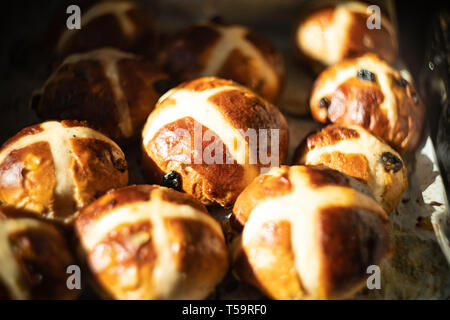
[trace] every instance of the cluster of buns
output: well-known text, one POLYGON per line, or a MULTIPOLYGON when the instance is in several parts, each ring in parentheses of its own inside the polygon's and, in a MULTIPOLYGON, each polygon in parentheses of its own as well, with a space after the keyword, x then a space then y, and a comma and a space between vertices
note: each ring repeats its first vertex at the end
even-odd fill
POLYGON ((426 111, 413 85, 402 77, 399 71, 390 65, 396 58, 396 39, 394 29, 384 14, 381 19, 381 29, 365 28, 370 14, 365 3, 346 2, 332 6, 316 9, 301 18, 296 30, 296 50, 316 71, 328 67, 317 77, 311 93, 310 106, 313 118, 319 122, 331 124, 307 136, 298 147, 291 167, 272 168, 267 174, 258 177, 240 193, 233 208, 232 225, 237 236, 232 245, 233 272, 238 278, 257 287, 268 296, 275 299, 334 299, 349 298, 364 286, 367 275, 367 267, 378 264, 392 252, 388 214, 396 208, 407 185, 407 170, 401 155, 414 150, 419 144, 426 111))
POLYGON ((310 105, 313 117, 319 122, 331 124, 307 137, 298 147, 293 166, 285 166, 289 143, 289 129, 285 118, 272 103, 282 91, 284 68, 280 53, 266 40, 245 27, 214 22, 192 25, 169 38, 161 48, 158 67, 131 52, 144 52, 145 42, 152 42, 152 27, 146 14, 135 2, 103 0, 84 8, 82 30, 63 30, 56 41, 54 52, 64 59, 32 99, 33 108, 46 122, 27 127, 8 140, 0 149, 0 262, 0 298, 19 299, 42 298, 75 298, 78 293, 67 288, 67 266, 77 264, 63 227, 76 234, 79 260, 88 271, 91 282, 102 297, 117 299, 203 299, 208 297, 226 274, 231 263, 236 277, 257 287, 271 299, 348 299, 364 285, 369 265, 379 265, 392 251, 388 214, 396 207, 407 184, 406 166, 399 153, 413 150, 419 143, 424 117, 424 107, 413 86, 385 61, 392 62, 396 54, 395 34, 392 26, 383 15, 380 31, 365 29, 366 6, 357 3, 341 4, 317 10, 302 18, 296 30, 296 46, 302 57, 329 67, 318 77, 311 95, 310 105), (115 141, 126 146, 141 134, 142 164, 148 184, 128 186, 128 169, 124 154, 115 141), (228 248, 220 222, 213 218, 205 205, 232 208, 231 222, 235 237, 228 248))

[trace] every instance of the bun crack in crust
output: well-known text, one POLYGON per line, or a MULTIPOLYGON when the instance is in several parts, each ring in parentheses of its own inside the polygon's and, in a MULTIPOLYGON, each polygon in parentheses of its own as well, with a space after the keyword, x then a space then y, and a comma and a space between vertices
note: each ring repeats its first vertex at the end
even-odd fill
POLYGON ((414 87, 400 76, 399 72, 373 54, 368 54, 359 58, 345 60, 323 71, 317 79, 311 95, 310 104, 312 115, 318 121, 324 123, 328 121, 342 125, 360 125, 383 139, 400 152, 413 151, 419 143, 423 127, 425 108, 414 87))
POLYGON ((147 13, 134 1, 89 1, 94 5, 86 5, 88 1, 79 4, 82 12, 82 29, 68 29, 66 26, 67 15, 65 11, 58 29, 62 30, 58 35, 54 51, 57 56, 64 56, 74 53, 80 53, 106 46, 110 46, 129 51, 141 51, 145 52, 151 50, 151 45, 154 39, 151 20, 147 13))
POLYGON ((317 63, 312 67, 317 70, 324 66, 330 66, 344 59, 360 56, 366 53, 375 53, 385 60, 392 62, 396 59, 397 47, 395 29, 383 12, 381 12, 380 29, 369 29, 366 24, 371 14, 368 10, 369 4, 357 2, 345 2, 339 4, 314 10, 300 20, 296 30, 295 39, 296 47, 301 57, 305 59, 317 63))
POLYGON ((170 39, 163 50, 162 59, 165 68, 172 76, 184 81, 202 77, 215 76, 233 80, 252 89, 272 102, 280 94, 284 76, 284 67, 281 54, 265 39, 255 34, 243 26, 206 23, 191 26, 181 31, 170 39))
POLYGON ((160 186, 138 185, 115 190, 108 193, 81 211, 76 221, 76 230, 87 259, 88 264, 99 288, 104 296, 116 299, 205 299, 226 274, 228 267, 228 255, 221 227, 208 213, 205 207, 189 195, 160 186))
POLYGON ((5 143, 0 150, 0 199, 3 203, 25 209, 49 219, 65 223, 71 223, 76 215, 76 211, 89 203, 110 189, 125 186, 128 182, 127 164, 123 152, 112 140, 100 133, 88 127, 85 123, 74 121, 50 121, 24 128, 5 143))
POLYGON ((396 208, 403 192, 407 187, 407 170, 400 155, 384 142, 361 127, 353 126, 346 127, 335 125, 329 125, 321 130, 308 136, 299 147, 294 160, 295 164, 322 165, 331 168, 351 176, 366 184, 376 199, 388 214, 396 208))
POLYGON ((75 264, 73 256, 69 249, 62 233, 54 225, 26 215, 20 216, 7 216, 0 211, 0 259, 1 263, 0 274, 0 300, 9 299, 13 300, 44 299, 75 299, 80 290, 68 290, 66 283, 69 276, 66 272, 68 266, 75 264))
POLYGON ((234 243, 233 256, 235 275, 240 279, 256 286, 269 297, 275 299, 347 299, 364 286, 367 275, 367 267, 374 264, 379 265, 381 260, 391 252, 389 223, 386 213, 372 197, 360 191, 364 189, 364 185, 355 180, 336 171, 321 167, 309 166, 283 166, 279 168, 273 168, 265 175, 260 176, 244 190, 237 200, 233 209, 234 219, 243 226, 241 238, 234 243))
POLYGON ((140 131, 148 114, 152 111, 157 100, 166 90, 160 83, 169 83, 166 75, 151 64, 144 61, 138 56, 111 48, 104 48, 81 54, 74 54, 66 58, 63 62, 51 75, 40 90, 34 93, 32 101, 32 106, 40 117, 47 119, 63 119, 85 120, 115 140, 124 142, 136 137, 140 131))
POLYGON ((181 179, 182 189, 195 197, 205 204, 217 203, 223 206, 231 206, 240 192, 263 170, 283 163, 287 154, 288 142, 288 127, 286 121, 278 109, 246 88, 231 81, 215 78, 201 78, 180 85, 161 97, 155 109, 148 118, 142 133, 144 164, 145 173, 150 182, 158 184, 163 183, 163 176, 171 171, 176 171, 181 179), (261 155, 266 147, 270 159, 263 159, 261 155), (250 138, 251 133, 260 135, 254 139, 250 138))

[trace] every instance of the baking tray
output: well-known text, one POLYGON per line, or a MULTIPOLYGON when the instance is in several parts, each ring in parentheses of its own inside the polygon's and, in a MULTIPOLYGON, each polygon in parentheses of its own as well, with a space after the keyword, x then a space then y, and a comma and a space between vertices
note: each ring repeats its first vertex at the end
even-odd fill
MULTIPOLYGON (((450 295, 450 235, 448 202, 433 143, 427 129, 417 150, 405 156, 405 160, 409 173, 409 185, 397 209, 390 214, 395 252, 392 258, 383 260, 381 290, 368 290, 358 293, 354 298, 363 299, 448 299, 450 295)), ((291 33, 296 19, 305 5, 305 1, 291 0, 266 1, 246 0, 217 0, 213 1, 193 0, 188 1, 163 0, 159 1, 140 1, 143 6, 149 10, 160 34, 169 34, 191 23, 205 21, 219 15, 228 22, 247 25, 270 39, 284 55, 287 73, 285 91, 277 104, 286 116, 290 128, 289 165, 294 150, 303 138, 319 125, 311 119, 307 113, 309 91, 314 79, 292 56, 291 33), (294 110, 302 115, 292 116, 294 110)), ((0 135, 1 143, 25 126, 40 121, 29 108, 29 101, 32 91, 40 87, 50 72, 52 63, 43 45, 48 26, 46 21, 50 21, 61 2, 49 0, 44 8, 38 1, 24 1, 25 5, 13 5, 6 11, 5 21, 11 31, 4 39, 1 52, 0 69, 4 75, 0 83, 0 105, 2 109, 0 135)), ((258 290, 236 281, 230 272, 209 299, 260 299, 264 297, 258 290)), ((146 183, 141 170, 139 144, 124 148, 129 164, 130 184, 146 183)), ((231 210, 216 209, 211 212, 225 224, 231 210)), ((394 7, 390 1, 379 1, 383 11, 388 10, 391 16, 395 17, 394 7)), ((96 298, 89 289, 84 291, 81 298, 96 298)), ((403 75, 412 80, 407 71, 403 69, 403 75)))

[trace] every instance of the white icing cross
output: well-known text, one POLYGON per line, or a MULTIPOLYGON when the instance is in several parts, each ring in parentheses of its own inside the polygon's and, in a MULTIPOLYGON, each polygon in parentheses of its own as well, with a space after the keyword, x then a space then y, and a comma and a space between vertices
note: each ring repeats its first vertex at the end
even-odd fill
POLYGON ((54 78, 62 67, 67 64, 73 64, 80 61, 89 60, 98 61, 103 67, 105 75, 111 86, 119 118, 118 126, 125 137, 131 137, 133 130, 128 101, 122 89, 117 64, 120 59, 137 59, 137 56, 133 54, 123 52, 113 48, 102 48, 85 53, 69 55, 52 75, 45 83, 41 90, 41 92, 45 90, 45 88, 54 78))
POLYGON ((202 71, 200 75, 201 77, 217 75, 223 65, 230 54, 234 49, 238 49, 243 52, 244 55, 255 58, 253 62, 260 68, 257 69, 261 70, 261 74, 267 78, 267 84, 272 87, 277 87, 277 76, 274 71, 262 55, 245 37, 248 32, 248 29, 238 26, 229 26, 225 27, 219 26, 213 26, 220 32, 221 36, 218 42, 214 47, 208 61, 208 63, 202 71))
POLYGON ((259 174, 258 168, 250 163, 258 163, 256 159, 252 159, 252 152, 249 152, 249 145, 241 131, 231 125, 217 108, 215 104, 209 101, 209 97, 213 96, 218 93, 237 89, 237 87, 229 86, 224 86, 216 88, 210 89, 199 92, 183 89, 172 89, 160 98, 158 104, 168 98, 176 101, 173 105, 162 108, 156 108, 150 115, 144 127, 142 135, 143 139, 143 144, 146 148, 149 143, 154 137, 157 132, 165 125, 187 117, 191 117, 202 125, 213 130, 222 141, 227 148, 230 154, 238 164, 242 165, 245 169, 245 181, 250 183, 254 177, 259 174))
MULTIPOLYGON (((142 202, 137 202, 125 205, 113 210, 102 216, 85 230, 81 239, 84 247, 90 252, 110 233, 123 225, 134 224, 141 222, 150 221, 152 226, 150 238, 152 239, 153 247, 157 252, 156 254, 157 260, 153 274, 153 281, 160 298, 173 298, 173 295, 178 293, 171 291, 179 280, 180 273, 177 269, 177 265, 174 257, 180 248, 172 241, 164 223, 165 219, 170 218, 177 218, 190 219, 204 223, 215 231, 219 235, 223 238, 223 234, 220 225, 210 216, 188 205, 173 204, 162 199, 163 190, 155 189, 151 192, 151 201, 142 202)), ((132 272, 130 278, 124 276, 122 283, 128 282, 134 284, 137 278, 132 272)), ((142 237, 142 241, 146 241, 149 237, 142 237)), ((106 268, 109 264, 105 263, 106 268)), ((138 242, 135 246, 139 246, 138 242)))

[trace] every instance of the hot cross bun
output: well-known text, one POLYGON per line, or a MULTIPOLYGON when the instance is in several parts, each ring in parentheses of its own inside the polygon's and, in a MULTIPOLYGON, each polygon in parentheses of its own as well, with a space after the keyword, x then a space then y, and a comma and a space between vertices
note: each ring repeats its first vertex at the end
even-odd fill
POLYGON ((316 72, 325 67, 330 66, 345 59, 360 56, 366 53, 376 53, 382 58, 390 62, 395 60, 397 52, 397 47, 395 29, 384 11, 380 10, 380 28, 369 29, 366 24, 370 19, 371 12, 368 10, 369 4, 351 1, 345 1, 338 4, 319 8, 311 10, 301 17, 295 31, 295 43, 296 49, 302 59, 308 61, 310 66, 316 72))
POLYGON ((368 276, 367 269, 370 265, 379 265, 380 261, 391 252, 389 222, 386 214, 379 204, 370 196, 364 185, 352 178, 327 168, 311 166, 284 166, 272 169, 267 174, 259 176, 239 196, 233 209, 233 216, 237 224, 243 227, 242 235, 234 242, 233 249, 234 273, 238 278, 259 288, 269 297, 275 299, 335 299, 348 298, 365 285, 368 276))
POLYGON ((49 121, 25 128, 7 141, 0 149, 0 201, 6 204, 22 208, 49 219, 65 223, 71 223, 76 215, 76 211, 91 202, 111 188, 125 186, 128 182, 127 162, 122 151, 112 140, 100 133, 90 128, 84 123, 73 121, 49 121))
POLYGON ((103 48, 94 51, 69 56, 63 62, 51 75, 40 90, 36 91, 32 100, 32 106, 40 117, 44 119, 64 119, 85 120, 98 129, 120 143, 125 143, 137 137, 148 115, 153 109, 158 98, 169 89, 170 82, 165 74, 153 65, 137 56, 111 48, 103 48))
POLYGON ((420 141, 425 115, 425 108, 413 85, 404 79, 399 72, 373 54, 368 54, 358 58, 345 60, 323 71, 317 79, 314 85, 310 100, 311 113, 317 121, 324 123, 328 121, 341 125, 360 125, 383 139, 398 151, 403 152, 414 150, 420 141))
POLYGON ((228 254, 221 226, 208 213, 205 207, 189 195, 164 187, 153 185, 137 185, 111 191, 84 209, 76 220, 76 230, 97 288, 104 297, 118 299, 205 299, 226 274, 228 267, 228 254))
POLYGON ((393 149, 383 141, 358 125, 346 127, 337 125, 329 125, 321 130, 308 136, 298 148, 294 163, 312 165, 323 165, 349 175, 365 183, 376 199, 388 213, 395 209, 401 198, 403 192, 407 186, 407 171, 401 156, 393 149))
POLYGON ((217 203, 223 206, 231 206, 238 195, 261 171, 280 164, 285 160, 288 146, 288 127, 286 121, 278 109, 246 88, 231 81, 215 78, 201 78, 180 85, 161 97, 155 109, 150 115, 142 132, 144 165, 147 178, 153 183, 160 184, 168 179, 169 186, 173 184, 188 193, 193 195, 205 204, 217 203))

